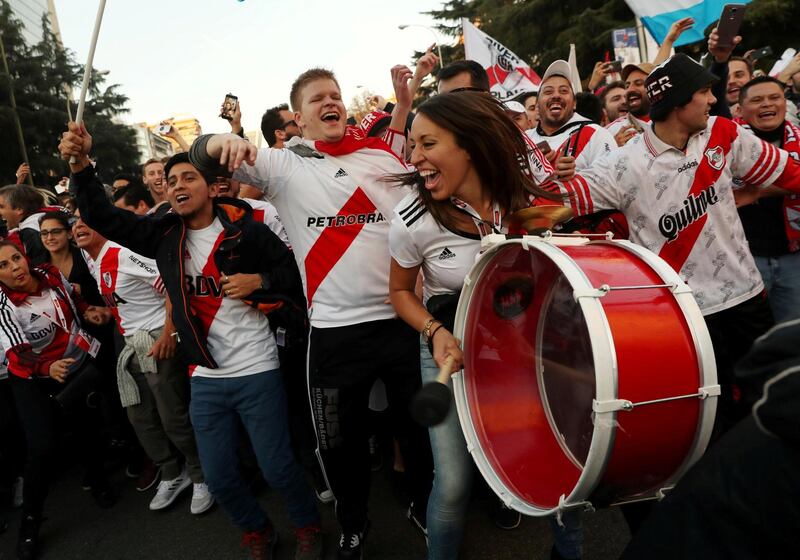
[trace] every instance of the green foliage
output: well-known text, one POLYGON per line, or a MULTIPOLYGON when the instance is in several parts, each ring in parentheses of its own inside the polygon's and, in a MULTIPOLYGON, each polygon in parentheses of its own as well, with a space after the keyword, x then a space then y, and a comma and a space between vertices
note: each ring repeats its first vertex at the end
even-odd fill
MULTIPOLYGON (((37 185, 51 185, 68 172, 68 166, 58 157, 57 146, 67 122, 67 88, 73 88, 74 101, 70 109, 74 119, 84 68, 75 62, 74 53, 59 47, 45 16, 42 21, 44 31, 42 41, 35 45, 27 45, 21 33, 21 24, 14 17, 6 0, 0 0, 0 30, 9 68, 10 77, 0 68, 0 130, 5 131, 6 149, 0 151, 0 183, 5 184, 14 182, 14 173, 23 159, 15 131, 16 127, 9 94, 11 82, 34 180, 37 185)), ((119 92, 117 85, 104 86, 108 72, 93 69, 88 96, 84 112, 86 125, 94 139, 93 155, 105 178, 126 169, 135 168, 139 157, 133 129, 116 121, 117 117, 126 111, 127 97, 119 92)))

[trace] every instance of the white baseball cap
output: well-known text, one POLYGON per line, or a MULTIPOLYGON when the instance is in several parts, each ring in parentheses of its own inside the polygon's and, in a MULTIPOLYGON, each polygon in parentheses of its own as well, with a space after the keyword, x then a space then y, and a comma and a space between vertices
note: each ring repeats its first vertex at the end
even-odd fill
POLYGON ((512 112, 518 114, 525 113, 525 108, 520 102, 516 101, 507 101, 502 103, 506 111, 512 112))
POLYGON ((540 86, 552 76, 560 76, 566 78, 572 85, 572 73, 571 68, 568 62, 564 60, 557 60, 549 65, 542 78, 540 86))

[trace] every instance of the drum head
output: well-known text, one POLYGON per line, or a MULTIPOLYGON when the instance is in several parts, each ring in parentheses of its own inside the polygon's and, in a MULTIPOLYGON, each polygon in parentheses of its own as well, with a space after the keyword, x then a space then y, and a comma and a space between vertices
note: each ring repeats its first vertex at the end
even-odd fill
POLYGON ((472 285, 466 314, 463 345, 465 350, 464 384, 469 415, 478 440, 477 447, 502 483, 531 508, 550 511, 557 507, 561 496, 569 496, 577 484, 588 455, 593 433, 592 403, 595 393, 595 372, 588 328, 579 304, 574 301, 570 283, 553 261, 540 251, 514 243, 503 245, 481 257, 490 259, 472 285))

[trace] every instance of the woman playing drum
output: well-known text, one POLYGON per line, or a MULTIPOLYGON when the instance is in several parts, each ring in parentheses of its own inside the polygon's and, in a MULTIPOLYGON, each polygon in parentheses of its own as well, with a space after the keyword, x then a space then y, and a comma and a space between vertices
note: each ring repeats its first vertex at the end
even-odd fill
MULTIPOLYGON (((531 177, 527 155, 528 145, 517 127, 504 111, 501 104, 485 93, 460 92, 435 96, 420 106, 410 133, 411 162, 417 171, 396 178, 403 183, 417 188, 395 208, 390 233, 391 268, 390 281, 391 300, 401 318, 423 334, 420 350, 423 382, 433 381, 448 356, 454 357, 454 368, 461 368, 462 352, 452 332, 455 307, 464 280, 480 250, 480 240, 483 235, 506 232, 506 216, 528 206, 531 195, 552 199, 553 195, 538 188, 531 177), (421 268, 424 276, 422 301, 415 292, 415 284, 421 268)), ((435 468, 434 484, 427 511, 429 559, 456 558, 461 541, 472 481, 473 467, 455 410, 451 409, 444 422, 430 429, 435 468)), ((565 543, 569 530, 556 533, 562 553, 573 554, 574 548, 565 543)))

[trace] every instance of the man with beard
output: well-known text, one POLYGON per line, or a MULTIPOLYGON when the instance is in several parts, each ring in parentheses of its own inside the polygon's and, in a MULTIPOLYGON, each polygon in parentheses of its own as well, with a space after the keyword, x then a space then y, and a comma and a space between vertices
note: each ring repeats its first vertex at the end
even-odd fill
POLYGON ((736 108, 739 103, 740 93, 741 88, 753 78, 753 67, 750 61, 742 57, 734 56, 728 62, 728 74, 726 88, 726 100, 728 105, 736 116, 741 116, 737 113, 736 108))
MULTIPOLYGON (((796 195, 767 196, 739 208, 739 213, 749 246, 765 285, 776 321, 781 322, 800 317, 800 225, 797 218, 800 214, 800 198, 796 195)), ((792 158, 800 160, 800 129, 786 120, 786 100, 783 93, 784 84, 775 78, 766 76, 755 78, 741 87, 739 101, 741 115, 747 127, 762 140, 787 151, 792 158)))
POLYGON ((565 60, 557 60, 548 67, 541 82, 538 99, 539 123, 537 127, 526 132, 529 138, 536 144, 546 141, 551 150, 560 153, 564 152, 568 155, 576 158, 575 164, 577 172, 587 168, 594 160, 607 154, 616 146, 613 136, 603 127, 576 113, 576 100, 570 79, 570 66, 565 60))
POLYGON ((599 96, 606 115, 607 124, 615 121, 620 117, 625 117, 628 113, 628 108, 626 102, 626 93, 624 81, 614 81, 603 88, 599 96))
POLYGON ((645 80, 655 67, 653 64, 645 62, 637 64, 628 64, 622 70, 622 79, 625 90, 625 100, 628 110, 627 114, 619 117, 606 127, 615 140, 618 146, 622 146, 643 129, 644 125, 650 121, 649 113, 650 105, 645 88, 645 80))

